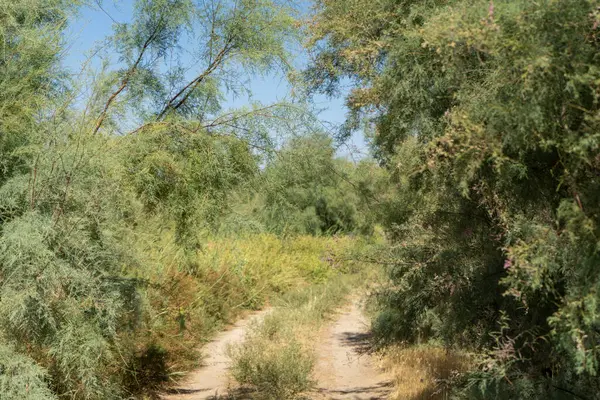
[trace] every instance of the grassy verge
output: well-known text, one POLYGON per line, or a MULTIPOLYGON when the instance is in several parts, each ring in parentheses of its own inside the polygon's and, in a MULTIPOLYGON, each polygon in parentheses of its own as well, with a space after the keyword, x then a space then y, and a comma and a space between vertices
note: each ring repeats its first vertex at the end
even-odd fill
POLYGON ((388 288, 391 283, 383 278, 384 273, 380 282, 371 292, 366 310, 374 322, 372 327, 375 338, 375 344, 381 356, 383 369, 391 376, 394 383, 394 390, 389 400, 448 400, 457 382, 461 381, 472 368, 474 364, 473 355, 465 351, 460 351, 447 348, 435 342, 410 344, 404 344, 397 340, 389 340, 390 332, 394 332, 402 321, 393 316, 386 317, 385 309, 382 309, 379 299, 388 293, 388 288))

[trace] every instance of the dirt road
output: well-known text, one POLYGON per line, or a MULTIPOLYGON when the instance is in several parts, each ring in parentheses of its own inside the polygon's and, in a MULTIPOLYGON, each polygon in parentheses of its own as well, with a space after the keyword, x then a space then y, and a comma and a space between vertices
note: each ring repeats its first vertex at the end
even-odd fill
POLYGON ((230 380, 228 372, 230 361, 226 351, 228 345, 242 342, 246 331, 249 325, 255 321, 261 320, 264 316, 270 312, 270 308, 262 311, 255 313, 239 321, 230 329, 222 332, 203 348, 203 352, 206 356, 202 367, 189 374, 184 381, 177 386, 169 390, 168 393, 161 396, 162 400, 204 400, 209 399, 214 400, 226 397, 230 384, 230 380))
MULTIPOLYGON (((392 389, 392 383, 380 370, 374 357, 367 353, 369 325, 361 310, 359 302, 355 300, 341 311, 333 322, 324 330, 316 351, 318 358, 314 375, 317 381, 317 388, 307 396, 313 400, 386 400, 392 389)), ((204 366, 192 373, 179 385, 162 396, 162 400, 214 400, 227 398, 230 381, 228 373, 230 360, 226 353, 227 344, 239 343, 243 340, 247 327, 254 321, 262 319, 269 310, 256 313, 236 323, 232 329, 221 333, 202 350, 206 356, 204 366)), ((233 397, 240 399, 248 397, 236 393, 233 397)))
POLYGON ((317 390, 313 398, 318 399, 345 400, 372 400, 387 399, 392 390, 392 381, 377 367, 377 360, 367 352, 368 348, 369 322, 363 314, 358 300, 355 300, 341 312, 336 321, 327 329, 317 350, 318 360, 315 371, 315 376, 318 380, 317 390))

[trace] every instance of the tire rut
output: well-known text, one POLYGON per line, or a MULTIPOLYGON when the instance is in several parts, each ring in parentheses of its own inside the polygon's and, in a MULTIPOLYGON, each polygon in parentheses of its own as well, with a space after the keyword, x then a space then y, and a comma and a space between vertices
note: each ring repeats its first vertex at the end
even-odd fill
POLYGON ((341 314, 338 318, 324 333, 317 351, 318 360, 315 371, 315 375, 318 379, 317 391, 310 398, 315 399, 346 400, 372 400, 387 399, 391 393, 393 388, 392 380, 378 367, 376 358, 369 351, 369 322, 362 312, 359 300, 355 299, 349 306, 342 310, 341 314))

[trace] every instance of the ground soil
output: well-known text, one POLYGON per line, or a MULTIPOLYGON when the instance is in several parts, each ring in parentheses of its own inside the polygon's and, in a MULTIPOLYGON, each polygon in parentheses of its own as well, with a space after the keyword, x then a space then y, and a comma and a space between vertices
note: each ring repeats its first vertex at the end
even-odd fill
POLYGON ((227 348, 229 344, 234 344, 241 343, 244 339, 247 328, 254 322, 258 322, 271 311, 268 309, 251 314, 240 320, 227 330, 220 333, 209 343, 203 347, 202 352, 205 356, 202 366, 188 375, 184 380, 161 396, 162 400, 213 400, 227 398, 227 394, 231 386, 231 383, 228 371, 231 361, 227 354, 227 348))
POLYGON ((363 313, 358 300, 354 300, 350 305, 340 311, 335 321, 324 332, 317 351, 318 361, 315 370, 315 376, 318 381, 316 392, 311 397, 315 399, 348 400, 364 400, 387 399, 392 390, 392 383, 389 377, 384 374, 379 367, 377 357, 370 352, 369 331, 369 322, 363 313))

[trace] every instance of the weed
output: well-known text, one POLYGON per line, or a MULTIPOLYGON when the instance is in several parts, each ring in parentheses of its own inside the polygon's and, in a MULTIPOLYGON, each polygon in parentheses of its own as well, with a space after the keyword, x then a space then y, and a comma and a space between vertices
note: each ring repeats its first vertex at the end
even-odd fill
POLYGON ((391 372, 395 378, 395 393, 393 398, 400 400, 449 400, 451 384, 456 382, 471 366, 470 358, 467 354, 450 350, 436 345, 416 345, 406 347, 400 346, 390 347, 385 350, 384 363, 384 368, 391 372))
POLYGON ((310 378, 314 363, 312 355, 305 349, 303 345, 294 338, 278 338, 273 340, 266 336, 258 335, 248 339, 245 345, 237 347, 231 350, 231 354, 235 361, 234 376, 238 382, 251 385, 255 392, 253 397, 263 399, 293 399, 297 394, 309 389, 313 383, 310 378))

